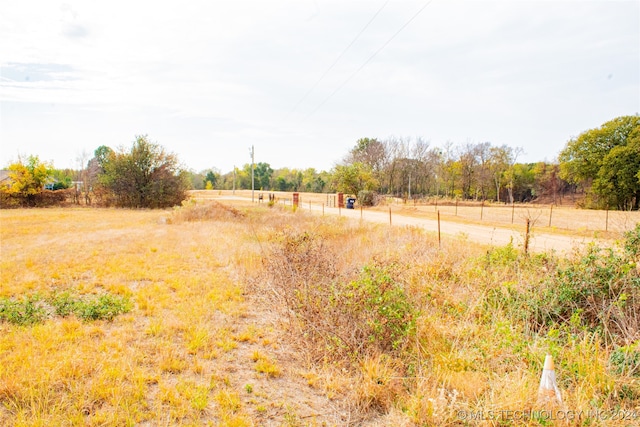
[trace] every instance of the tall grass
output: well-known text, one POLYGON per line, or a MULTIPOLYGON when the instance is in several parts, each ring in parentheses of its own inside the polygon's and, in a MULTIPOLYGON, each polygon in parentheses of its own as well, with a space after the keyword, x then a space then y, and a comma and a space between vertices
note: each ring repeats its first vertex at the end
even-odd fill
MULTIPOLYGON (((34 425, 339 425, 553 425, 554 421, 540 417, 537 390, 545 354, 553 354, 563 401, 562 411, 584 411, 583 417, 569 420, 562 425, 602 425, 593 411, 636 410, 640 404, 640 358, 638 316, 640 229, 634 231, 614 250, 594 248, 563 259, 551 254, 523 256, 520 248, 477 246, 461 238, 443 240, 441 249, 435 236, 416 228, 388 227, 276 207, 240 207, 190 202, 172 211, 144 211, 68 209, 0 211, 2 246, 0 289, 1 313, 30 312, 33 322, 0 321, 0 424, 11 426, 34 425), (102 319, 86 315, 82 305, 120 303, 123 309, 102 319), (516 419, 509 410, 531 415, 516 419)), ((634 425, 626 420, 607 420, 607 425, 634 425)))
MULTIPOLYGON (((484 248, 457 240, 448 241, 440 251, 432 236, 411 228, 400 229, 314 218, 298 214, 283 231, 265 235, 269 248, 265 255, 263 272, 255 279, 288 320, 291 337, 316 364, 329 362, 348 371, 356 386, 342 391, 357 407, 360 418, 390 416, 418 425, 451 425, 464 422, 460 415, 514 410, 535 413, 537 389, 545 354, 551 354, 557 359, 557 373, 564 398, 564 411, 583 411, 584 418, 570 420, 569 425, 600 422, 585 415, 610 410, 634 410, 640 402, 638 363, 640 277, 636 268, 638 229, 626 235, 625 250, 592 248, 563 260, 551 254, 525 256, 514 246, 484 248)), ((500 419, 499 424, 542 425, 550 421, 540 418, 500 419)))

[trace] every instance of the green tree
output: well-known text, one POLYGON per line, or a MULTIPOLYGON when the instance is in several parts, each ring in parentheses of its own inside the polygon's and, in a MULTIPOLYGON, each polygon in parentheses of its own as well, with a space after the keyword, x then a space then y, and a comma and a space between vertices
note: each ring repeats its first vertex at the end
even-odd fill
POLYGON ((636 140, 640 134, 640 115, 619 117, 605 123, 601 127, 583 132, 577 138, 570 140, 560 154, 561 177, 571 183, 582 185, 588 195, 594 198, 593 206, 611 205, 620 208, 624 206, 630 206, 638 210, 638 199, 640 194, 636 188, 637 184, 631 183, 633 176, 637 175, 637 156, 637 150, 632 142, 636 140))
POLYGON ((304 191, 309 192, 319 193, 323 192, 327 181, 324 177, 313 168, 309 168, 301 172, 302 178, 302 187, 304 191))
POLYGON ((53 190, 65 189, 70 188, 74 179, 77 174, 77 172, 70 169, 58 170, 60 169, 52 169, 51 176, 55 182, 53 186, 53 190))
POLYGON ((177 157, 173 154, 167 153, 160 145, 150 142, 147 136, 137 136, 129 152, 122 151, 116 152, 105 147, 99 147, 95 153, 102 170, 99 179, 100 185, 112 195, 112 199, 117 206, 137 208, 162 208, 177 205, 187 197, 186 192, 189 187, 187 172, 180 167, 177 157))
POLYGON ((601 200, 606 207, 615 207, 620 210, 638 210, 640 202, 640 179, 637 177, 640 170, 640 139, 638 141, 627 145, 614 147, 604 158, 600 169, 593 185, 594 191, 600 195, 601 200))
MULTIPOLYGON (((268 163, 260 162, 254 165, 254 172, 255 190, 269 190, 271 187, 271 178, 274 172, 268 163)), ((248 187, 244 187, 244 183, 242 188, 251 188, 251 165, 247 163, 244 167, 244 171, 248 177, 249 181, 248 183, 248 187)))
POLYGON ((209 189, 213 189, 216 185, 218 181, 219 176, 220 175, 212 170, 209 170, 206 174, 206 175, 203 181, 205 188, 209 189))
POLYGON ((361 190, 370 191, 375 190, 379 185, 379 183, 374 176, 370 166, 360 162, 356 162, 349 165, 337 165, 334 169, 332 179, 333 177, 333 184, 337 191, 348 194, 357 195, 361 190))

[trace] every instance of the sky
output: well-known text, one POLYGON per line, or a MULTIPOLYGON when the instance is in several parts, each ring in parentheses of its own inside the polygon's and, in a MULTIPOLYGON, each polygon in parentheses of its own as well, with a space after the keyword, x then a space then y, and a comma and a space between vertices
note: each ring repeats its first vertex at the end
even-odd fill
POLYGON ((570 139, 615 117, 640 113, 640 1, 523 0, 499 1, 467 0, 272 0, 106 1, 0 0, 0 168, 31 154, 58 167, 79 169, 100 145, 129 150, 137 135, 144 135, 178 157, 184 166, 198 172, 212 167, 223 173, 251 162, 250 147, 255 147, 255 161, 282 168, 329 170, 347 154, 359 138, 423 138, 433 147, 485 142, 522 148, 521 162, 553 161, 570 139))

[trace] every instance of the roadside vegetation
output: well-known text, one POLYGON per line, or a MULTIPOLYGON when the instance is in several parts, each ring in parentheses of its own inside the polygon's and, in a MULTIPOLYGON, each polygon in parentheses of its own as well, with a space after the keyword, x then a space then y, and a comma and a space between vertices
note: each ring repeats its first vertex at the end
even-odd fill
MULTIPOLYGON (((554 357, 563 410, 584 413, 564 425, 599 425, 600 420, 587 417, 599 411, 628 410, 632 415, 640 404, 640 226, 620 237, 618 248, 595 248, 561 257, 551 253, 525 255, 518 246, 491 247, 473 244, 462 237, 445 239, 439 249, 437 237, 416 228, 391 227, 311 214, 280 207, 229 205, 189 201, 172 210, 132 211, 101 209, 3 210, 0 214, 2 245, 0 285, 0 424, 12 426, 55 425, 208 425, 237 426, 270 425, 419 425, 554 425, 534 410, 545 408, 536 398, 546 353, 554 357), (534 411, 528 419, 478 420, 469 417, 482 411, 534 411)), ((607 425, 629 425, 628 420, 614 420, 607 425)))
POLYGON ((79 157, 79 170, 57 170, 36 156, 22 158, 7 167, 7 176, 0 176, 0 207, 40 207, 67 204, 140 208, 163 208, 178 205, 187 198, 187 190, 231 190, 252 189, 273 192, 341 193, 357 197, 360 206, 373 206, 390 197, 423 202, 430 200, 508 204, 537 202, 552 205, 567 205, 602 210, 637 211, 640 207, 640 115, 614 118, 569 140, 556 161, 521 163, 522 149, 488 142, 459 144, 448 143, 441 147, 433 147, 425 138, 360 138, 342 159, 329 171, 283 168, 275 170, 264 160, 223 173, 213 167, 199 172, 185 170, 174 153, 168 153, 145 135, 137 136, 130 149, 99 146, 90 158, 86 153, 79 157))

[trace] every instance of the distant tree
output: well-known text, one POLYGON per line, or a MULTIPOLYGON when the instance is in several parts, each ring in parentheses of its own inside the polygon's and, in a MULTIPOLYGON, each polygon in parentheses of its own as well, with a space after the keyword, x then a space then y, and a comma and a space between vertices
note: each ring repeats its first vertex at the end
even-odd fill
POLYGON ((53 169, 50 176, 54 181, 53 186, 53 190, 57 190, 70 188, 76 174, 76 171, 69 169, 62 169, 64 170, 57 169, 53 169))
POLYGON ((505 145, 498 147, 490 147, 490 160, 489 168, 492 180, 495 187, 496 202, 500 202, 501 191, 506 183, 506 178, 505 174, 511 165, 513 156, 513 149, 505 145))
POLYGON ((633 167, 638 164, 638 155, 635 141, 640 137, 640 115, 619 117, 605 123, 601 126, 584 132, 577 137, 569 141, 559 156, 561 171, 561 177, 570 182, 582 186, 589 196, 593 198, 592 207, 605 206, 638 209, 640 193, 633 178, 638 172, 633 167))
POLYGON ((387 150, 384 144, 380 141, 374 138, 360 138, 345 160, 345 163, 361 163, 368 166, 374 174, 381 172, 387 160, 387 150))
POLYGON ((532 168, 532 172, 534 175, 534 188, 536 196, 548 196, 552 197, 553 203, 557 204, 558 200, 561 199, 563 194, 569 185, 565 180, 561 178, 560 171, 560 167, 558 163, 549 164, 545 162, 537 162, 532 168))
POLYGON ((106 167, 107 163, 114 159, 116 154, 114 150, 107 146, 103 145, 99 147, 94 151, 94 157, 95 161, 100 168, 100 172, 103 173, 106 171, 106 167))
POLYGON ((20 157, 17 162, 10 164, 7 168, 9 172, 9 179, 0 186, 0 207, 4 208, 17 207, 25 207, 48 206, 64 203, 67 198, 67 193, 63 191, 45 191, 45 185, 49 189, 53 189, 55 181, 53 177, 55 171, 52 164, 40 161, 39 156, 28 156, 25 161, 20 157))
POLYGON ((218 182, 219 178, 219 174, 213 171, 214 170, 208 170, 206 174, 203 181, 205 188, 209 189, 213 189, 216 185, 218 182))
POLYGON ((617 146, 611 149, 602 161, 601 167, 594 182, 593 188, 596 193, 600 195, 603 207, 614 207, 620 210, 638 210, 640 203, 640 180, 638 176, 640 172, 640 138, 636 138, 636 140, 628 143, 626 146, 617 146))
MULTIPOLYGON (((255 190, 267 190, 271 189, 271 179, 274 172, 268 163, 260 162, 254 165, 254 172, 255 190)), ((243 188, 251 189, 251 164, 246 164, 243 171, 248 178, 248 185, 246 188, 243 183, 243 188)))
POLYGON ((120 207, 143 208, 163 208, 176 205, 186 198, 186 192, 189 187, 187 172, 180 167, 177 157, 173 154, 167 153, 160 145, 150 142, 147 136, 137 136, 129 152, 122 150, 116 152, 104 146, 98 148, 95 153, 97 161, 102 170, 99 176, 99 184, 110 193, 115 204, 120 207))
POLYGON ((18 158, 18 161, 9 165, 8 169, 11 180, 6 192, 28 200, 33 196, 42 192, 46 183, 49 181, 54 170, 52 165, 46 162, 42 162, 38 156, 30 156, 24 161, 18 158))
POLYGON ((524 202, 531 201, 533 197, 533 190, 535 182, 535 176, 533 170, 534 164, 529 164, 516 163, 506 171, 507 187, 512 202, 524 202))
POLYGON ((322 193, 324 190, 328 180, 327 179, 326 174, 319 173, 313 168, 308 168, 301 173, 302 176, 301 185, 304 191, 307 192, 322 193))
POLYGON ((370 166, 359 162, 357 162, 350 165, 338 165, 334 168, 332 177, 334 186, 338 192, 342 192, 348 194, 356 195, 363 190, 370 191, 374 190, 378 187, 379 183, 374 176, 370 166))
POLYGON ((468 143, 460 149, 459 160, 461 173, 462 195, 463 198, 468 199, 473 197, 473 191, 475 187, 477 179, 477 170, 478 162, 476 146, 474 144, 468 143))
POLYGON ((301 191, 302 189, 303 174, 299 171, 295 169, 282 168, 274 171, 271 178, 272 183, 271 186, 274 189, 280 191, 301 191))

